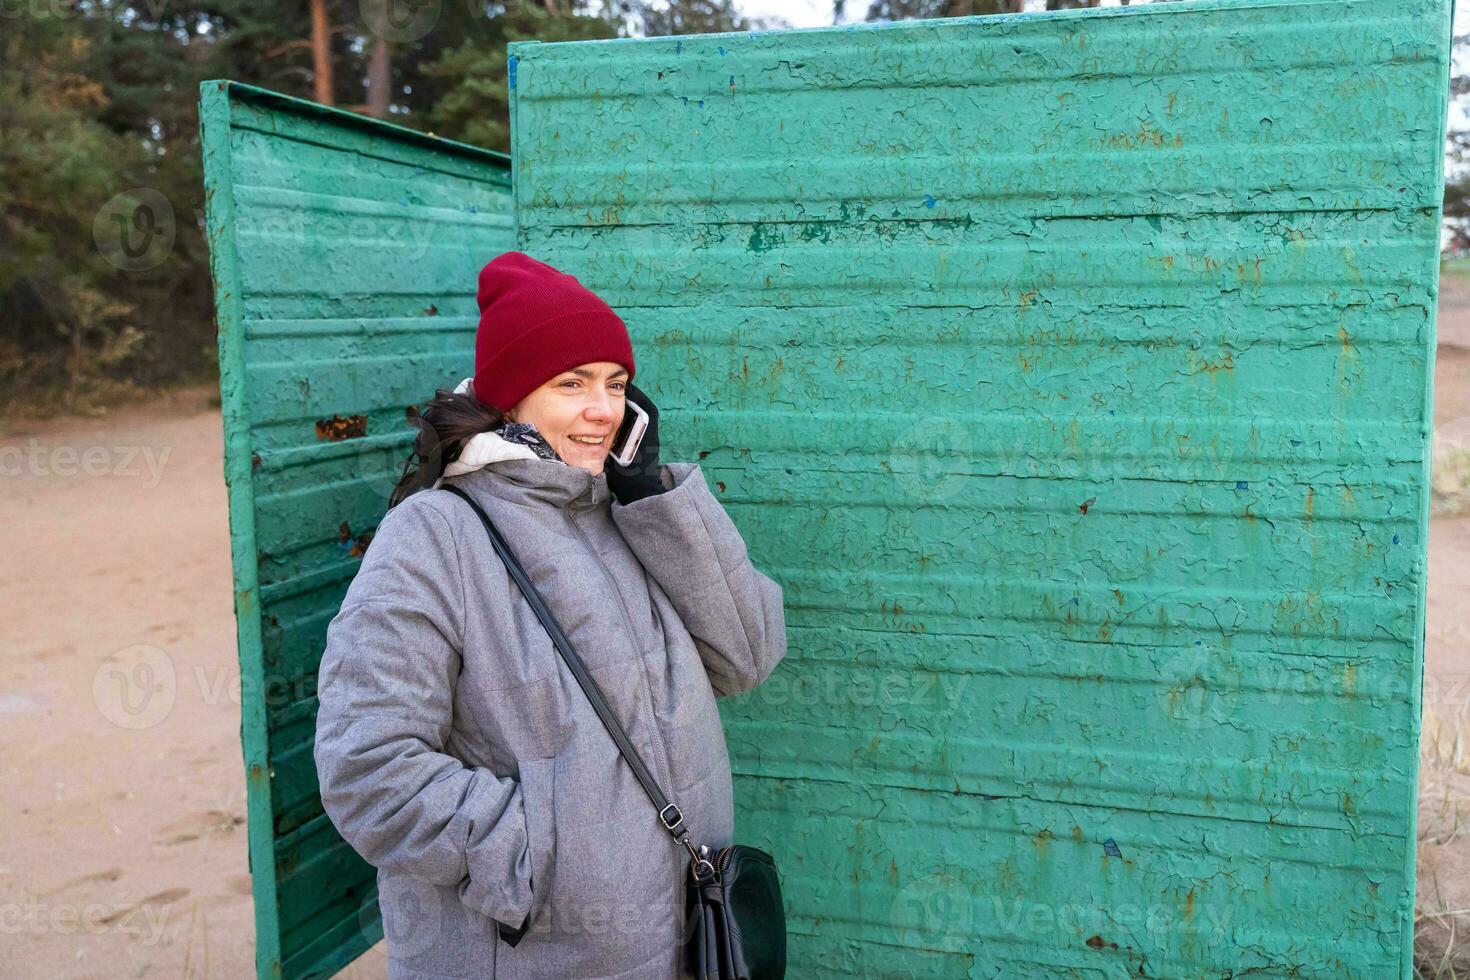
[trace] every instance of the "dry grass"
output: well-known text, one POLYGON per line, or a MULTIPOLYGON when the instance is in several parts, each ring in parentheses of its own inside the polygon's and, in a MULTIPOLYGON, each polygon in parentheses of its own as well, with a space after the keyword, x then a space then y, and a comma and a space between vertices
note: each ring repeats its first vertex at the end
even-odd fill
POLYGON ((1421 980, 1470 980, 1470 884, 1470 698, 1461 693, 1459 705, 1425 705, 1421 749, 1419 828, 1419 882, 1415 920, 1415 977, 1421 980))

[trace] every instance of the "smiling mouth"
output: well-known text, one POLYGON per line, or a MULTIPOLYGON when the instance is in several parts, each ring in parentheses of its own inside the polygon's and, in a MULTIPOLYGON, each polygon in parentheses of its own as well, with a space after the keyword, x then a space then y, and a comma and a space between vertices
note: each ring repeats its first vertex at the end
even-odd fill
POLYGON ((591 448, 595 448, 604 444, 606 440, 607 436, 597 437, 594 442, 590 437, 574 436, 568 436, 567 439, 577 445, 585 446, 591 448))

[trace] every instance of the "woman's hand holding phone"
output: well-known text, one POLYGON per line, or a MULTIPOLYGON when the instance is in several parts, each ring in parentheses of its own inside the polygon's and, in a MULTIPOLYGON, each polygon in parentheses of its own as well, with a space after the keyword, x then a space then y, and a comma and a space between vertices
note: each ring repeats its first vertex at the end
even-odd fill
MULTIPOLYGON (((630 382, 626 389, 627 401, 638 406, 647 416, 647 425, 633 459, 626 467, 616 461, 614 454, 621 447, 616 440, 604 464, 610 492, 624 505, 645 497, 664 492, 666 488, 662 480, 659 460, 658 409, 647 395, 630 382)), ((626 410, 630 415, 633 411, 631 406, 626 410)))

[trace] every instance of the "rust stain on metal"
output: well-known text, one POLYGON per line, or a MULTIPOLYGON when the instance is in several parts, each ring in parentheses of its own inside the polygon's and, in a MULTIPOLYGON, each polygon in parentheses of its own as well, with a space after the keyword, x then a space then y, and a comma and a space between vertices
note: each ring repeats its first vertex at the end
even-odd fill
POLYGON ((361 557, 367 549, 373 537, 373 532, 366 532, 354 536, 348 522, 344 521, 339 524, 339 533, 338 537, 339 547, 351 557, 361 557))
POLYGON ((354 415, 346 417, 335 415, 328 419, 319 419, 316 423, 316 438, 332 441, 342 441, 347 439, 361 437, 366 434, 367 420, 366 415, 354 415))

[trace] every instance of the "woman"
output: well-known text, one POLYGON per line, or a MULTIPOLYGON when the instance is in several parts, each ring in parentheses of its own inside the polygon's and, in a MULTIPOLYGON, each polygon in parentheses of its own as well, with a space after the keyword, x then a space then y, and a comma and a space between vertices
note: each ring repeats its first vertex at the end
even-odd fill
POLYGON ((376 868, 392 978, 659 978, 687 976, 681 957, 683 880, 689 853, 673 844, 649 799, 494 551, 472 507, 451 493, 407 491, 413 486, 457 485, 486 510, 525 567, 656 778, 681 809, 694 841, 715 849, 733 842, 731 773, 715 699, 761 684, 786 652, 782 589, 749 563, 745 543, 694 463, 658 463, 657 410, 631 383, 635 366, 627 329, 610 307, 573 278, 516 251, 492 260, 480 274, 475 374, 457 393, 440 392, 423 414, 418 470, 404 477, 328 632, 320 673, 315 756, 325 810, 348 843, 376 868), (638 457, 625 469, 606 457, 630 398, 651 415, 638 457))

